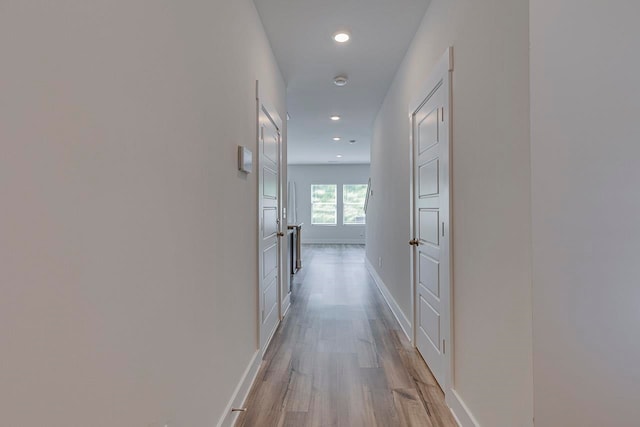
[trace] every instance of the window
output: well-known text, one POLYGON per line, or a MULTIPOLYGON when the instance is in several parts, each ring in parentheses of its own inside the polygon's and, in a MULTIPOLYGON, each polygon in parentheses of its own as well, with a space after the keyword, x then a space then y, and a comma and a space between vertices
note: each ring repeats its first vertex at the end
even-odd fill
POLYGON ((311 223, 314 225, 337 225, 337 185, 311 185, 311 201, 312 205, 311 214, 311 223))
POLYGON ((367 193, 367 185, 363 184, 343 185, 343 225, 350 225, 365 224, 365 217, 364 206, 367 193))

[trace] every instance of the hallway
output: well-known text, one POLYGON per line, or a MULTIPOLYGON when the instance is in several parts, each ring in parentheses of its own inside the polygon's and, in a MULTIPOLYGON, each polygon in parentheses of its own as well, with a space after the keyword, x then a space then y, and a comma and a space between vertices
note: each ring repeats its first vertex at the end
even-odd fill
POLYGON ((403 426, 448 427, 457 425, 445 403, 443 394, 417 352, 411 346, 376 287, 364 264, 364 245, 315 245, 304 247, 305 266, 295 277, 292 305, 271 343, 245 406, 248 410, 238 419, 237 426, 296 426, 403 426))

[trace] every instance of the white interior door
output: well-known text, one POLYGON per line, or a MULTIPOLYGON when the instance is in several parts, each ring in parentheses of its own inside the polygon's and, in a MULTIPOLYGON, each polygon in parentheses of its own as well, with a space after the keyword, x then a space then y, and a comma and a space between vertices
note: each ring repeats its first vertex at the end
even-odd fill
POLYGON ((450 318, 451 314, 450 295, 449 207, 450 201, 449 174, 449 67, 438 66, 424 91, 423 99, 418 101, 411 115, 413 150, 413 238, 410 243, 415 248, 413 252, 414 302, 414 329, 416 346, 443 390, 446 390, 447 379, 450 366, 446 355, 450 332, 450 318))
POLYGON ((280 294, 280 251, 279 242, 281 233, 280 226, 281 221, 279 201, 280 191, 280 131, 276 123, 275 114, 263 105, 259 103, 259 154, 258 158, 259 204, 259 309, 260 327, 260 349, 265 349, 277 326, 280 318, 279 308, 280 294))

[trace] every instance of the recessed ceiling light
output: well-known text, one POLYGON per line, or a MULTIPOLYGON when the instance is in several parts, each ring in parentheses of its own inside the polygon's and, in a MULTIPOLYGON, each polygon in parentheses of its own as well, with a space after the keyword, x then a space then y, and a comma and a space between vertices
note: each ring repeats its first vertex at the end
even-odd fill
POLYGON ((337 115, 334 115, 330 117, 332 121, 337 121, 341 119, 341 117, 337 115))
POLYGON ((348 32, 342 31, 338 31, 340 32, 335 33, 333 37, 336 42, 340 43, 344 43, 350 40, 350 35, 348 32))
POLYGON ((336 155, 336 158, 340 158, 344 157, 340 154, 336 155))
POLYGON ((333 137, 333 141, 339 141, 342 139, 339 137, 333 137))

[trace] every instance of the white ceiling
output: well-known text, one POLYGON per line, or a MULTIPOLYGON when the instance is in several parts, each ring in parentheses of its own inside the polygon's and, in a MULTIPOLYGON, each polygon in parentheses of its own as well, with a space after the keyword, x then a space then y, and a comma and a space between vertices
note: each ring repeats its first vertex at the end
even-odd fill
POLYGON ((290 164, 365 163, 370 162, 370 143, 373 122, 398 67, 429 4, 429 0, 254 0, 287 85, 287 100, 290 119, 288 123, 288 158, 290 164), (339 45, 332 38, 333 33, 346 28, 351 34, 351 41, 339 45), (345 87, 336 87, 332 79, 339 74, 347 74, 350 80, 345 87), (334 114, 340 115, 342 120, 333 123, 329 117, 334 114), (341 142, 332 142, 334 135, 342 138, 341 142), (351 139, 357 140, 357 144, 348 144, 351 139), (339 154, 344 155, 340 160, 335 156, 339 154))

